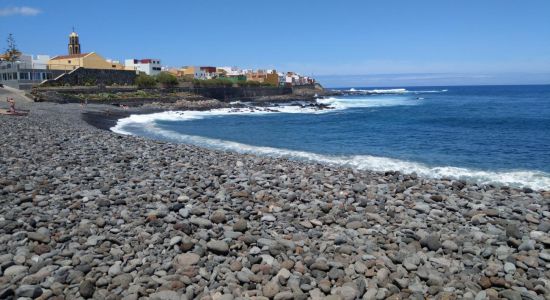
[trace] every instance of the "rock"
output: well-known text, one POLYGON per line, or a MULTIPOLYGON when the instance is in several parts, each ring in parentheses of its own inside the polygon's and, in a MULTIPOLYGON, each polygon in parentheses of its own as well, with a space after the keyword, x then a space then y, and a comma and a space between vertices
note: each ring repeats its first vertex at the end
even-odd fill
POLYGON ((28 231, 27 236, 30 240, 36 241, 47 244, 50 242, 50 236, 42 233, 36 232, 29 232, 28 231))
POLYGON ((222 210, 216 210, 210 217, 210 219, 213 223, 218 224, 223 223, 226 221, 226 217, 224 211, 222 210))
POLYGON ((247 221, 243 219, 238 219, 233 225, 233 230, 237 232, 244 232, 247 230, 248 226, 247 221))
POLYGON ((171 238, 169 244, 171 246, 173 246, 180 243, 182 241, 182 237, 180 236, 175 236, 171 238))
POLYGON ((212 227, 212 223, 210 220, 202 218, 192 217, 190 220, 191 223, 199 227, 204 228, 210 228, 212 227))
POLYGON ((325 271, 325 272, 330 270, 330 267, 325 259, 317 259, 310 267, 310 269, 314 270, 318 270, 325 271))
POLYGON ((227 243, 223 241, 215 240, 211 240, 211 241, 207 243, 207 248, 211 251, 217 254, 222 254, 224 255, 228 253, 229 251, 229 247, 227 243))
POLYGON ((261 219, 262 222, 275 222, 276 220, 275 216, 274 216, 270 214, 267 214, 261 217, 261 219))
POLYGON ((344 275, 345 275, 343 270, 336 268, 332 268, 328 273, 329 278, 333 280, 337 280, 344 277, 344 275))
POLYGON ((378 291, 379 290, 375 287, 372 288, 368 288, 364 295, 363 296, 363 300, 373 300, 377 299, 376 296, 378 291))
POLYGON ((368 188, 363 184, 361 183, 357 183, 352 185, 352 190, 357 193, 360 193, 366 190, 368 188))
POLYGON ((521 251, 527 251, 534 250, 535 248, 536 242, 533 240, 525 240, 518 246, 518 250, 521 251))
POLYGON ((88 280, 83 280, 85 281, 82 281, 79 287, 79 291, 80 295, 84 298, 90 298, 93 296, 95 289, 95 284, 88 280))
POLYGON ((522 300, 521 294, 519 292, 512 290, 508 289, 500 292, 499 291, 499 296, 506 299, 513 300, 522 300))
POLYGON ((433 195, 429 198, 434 201, 439 202, 443 201, 443 196, 441 195, 433 195))
POLYGON ((506 229, 506 234, 508 237, 512 237, 517 239, 521 239, 522 237, 522 235, 517 225, 513 223, 510 223, 506 226, 505 231, 506 229))
POLYGON ((446 240, 441 244, 444 249, 447 249, 452 251, 456 251, 458 250, 458 246, 454 241, 450 240, 446 240))
POLYGON ((514 274, 516 270, 516 269, 515 265, 509 262, 506 262, 504 265, 504 271, 509 274, 514 274))
POLYGON ((421 202, 416 202, 414 206, 414 210, 415 210, 422 213, 429 213, 429 212, 431 209, 429 205, 425 203, 421 202))
POLYGON ((121 273, 122 271, 121 267, 121 263, 120 261, 116 261, 108 270, 108 274, 111 276, 115 276, 121 273))
POLYGON ((236 271, 240 271, 243 267, 241 262, 236 260, 235 260, 231 262, 230 267, 231 271, 236 272, 236 271))
POLYGON ((436 251, 440 249, 442 245, 440 241, 439 236, 435 234, 430 234, 420 241, 420 243, 423 247, 427 247, 428 249, 432 251, 436 251))
POLYGON ((163 290, 165 291, 160 291, 149 295, 149 299, 152 300, 183 300, 188 298, 175 291, 163 290))
POLYGON ((200 260, 200 256, 194 253, 185 253, 183 254, 179 254, 174 258, 173 263, 177 268, 184 268, 189 266, 196 265, 200 260))
POLYGON ((284 291, 276 294, 274 298, 276 300, 290 300, 294 299, 294 294, 292 292, 288 291, 284 291))
POLYGON ((351 229, 355 229, 362 228, 363 226, 362 222, 360 221, 351 221, 346 224, 346 228, 351 229))
POLYGON ((15 293, 16 297, 18 297, 37 298, 42 295, 43 291, 41 287, 34 285, 21 285, 16 289, 15 293))
POLYGON ((377 277, 378 282, 383 283, 387 282, 389 278, 390 273, 388 269, 384 268, 383 268, 379 270, 378 271, 376 275, 376 279, 377 277))
POLYGON ((492 284, 489 278, 484 276, 482 276, 478 282, 480 286, 484 289, 487 289, 491 287, 492 285, 492 284))
POLYGON ((28 268, 29 267, 17 265, 13 265, 4 270, 3 275, 3 276, 10 277, 15 277, 22 274, 27 272, 28 268))
POLYGON ((115 286, 119 286, 124 289, 127 289, 130 284, 133 280, 133 279, 132 275, 128 274, 119 274, 112 279, 112 285, 115 286))
POLYGON ((278 284, 273 282, 269 282, 263 286, 262 290, 263 296, 267 297, 271 299, 271 298, 275 297, 276 294, 278 294, 280 289, 278 284))
POLYGON ((340 288, 339 293, 344 300, 352 300, 357 298, 358 296, 358 291, 353 287, 344 285, 344 286, 340 288))

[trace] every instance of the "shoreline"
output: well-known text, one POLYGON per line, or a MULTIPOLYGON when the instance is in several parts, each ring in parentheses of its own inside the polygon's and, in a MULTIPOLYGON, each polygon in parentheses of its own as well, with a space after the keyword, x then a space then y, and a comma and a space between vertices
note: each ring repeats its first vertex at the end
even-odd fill
POLYGON ((127 110, 101 105, 89 105, 81 117, 82 108, 75 104, 28 103, 20 106, 31 111, 27 117, 0 117, 0 241, 0 299, 16 294, 37 297, 152 299, 242 299, 250 296, 259 299, 333 299, 436 298, 441 299, 468 298, 544 299, 550 297, 550 192, 471 184, 457 180, 423 178, 397 172, 377 172, 207 149, 191 145, 162 142, 104 131, 120 117, 141 111, 133 108, 127 110))
MULTIPOLYGON (((420 162, 402 160, 395 158, 366 155, 354 155, 342 156, 271 147, 259 146, 189 135, 176 136, 168 135, 160 135, 155 137, 146 137, 154 140, 179 144, 189 144, 210 150, 229 151, 240 154, 250 154, 264 157, 283 158, 295 161, 314 163, 318 163, 333 167, 351 168, 360 171, 365 171, 381 173, 390 172, 399 172, 405 174, 415 174, 419 177, 428 180, 436 180, 443 179, 463 181, 473 185, 486 185, 540 191, 548 190, 543 182, 539 182, 537 176, 544 176, 545 172, 533 170, 523 170, 497 171, 448 166, 430 166, 420 162), (362 160, 373 161, 370 165, 363 164, 362 160)), ((96 119, 91 118, 90 123, 105 118, 108 126, 100 124, 101 128, 125 135, 133 135, 128 132, 114 130, 119 121, 134 116, 128 120, 123 120, 143 126, 148 126, 151 119, 147 117, 142 118, 138 115, 156 114, 158 118, 175 121, 178 117, 182 120, 207 117, 209 112, 218 115, 226 115, 246 113, 285 112, 297 112, 293 109, 287 110, 283 108, 290 108, 307 109, 303 113, 320 112, 326 110, 339 110, 321 102, 316 104, 284 103, 279 102, 271 103, 263 102, 261 103, 241 103, 228 105, 222 108, 230 111, 217 111, 218 107, 195 109, 191 108, 173 109, 158 109, 142 108, 134 109, 134 112, 126 112, 118 115, 96 114, 96 119), (174 111, 175 115, 162 115, 174 111)))

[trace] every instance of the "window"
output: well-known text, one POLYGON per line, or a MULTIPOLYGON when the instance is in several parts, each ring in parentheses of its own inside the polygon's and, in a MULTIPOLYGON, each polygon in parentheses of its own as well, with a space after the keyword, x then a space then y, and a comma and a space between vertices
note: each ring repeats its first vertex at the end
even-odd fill
POLYGON ((13 80, 17 80, 18 78, 18 74, 19 73, 15 72, 13 74, 13 80))
POLYGON ((71 64, 71 60, 68 60, 68 64, 71 64))
POLYGON ((21 72, 20 74, 19 72, 19 78, 23 80, 28 80, 29 78, 29 73, 25 72, 21 72))

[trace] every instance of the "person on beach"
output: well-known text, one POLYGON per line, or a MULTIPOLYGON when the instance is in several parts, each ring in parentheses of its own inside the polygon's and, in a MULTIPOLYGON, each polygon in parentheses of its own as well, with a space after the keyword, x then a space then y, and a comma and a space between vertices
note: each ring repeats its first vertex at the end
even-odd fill
POLYGON ((8 97, 6 98, 9 105, 9 112, 12 113, 16 113, 15 104, 15 102, 13 98, 10 98, 8 97))

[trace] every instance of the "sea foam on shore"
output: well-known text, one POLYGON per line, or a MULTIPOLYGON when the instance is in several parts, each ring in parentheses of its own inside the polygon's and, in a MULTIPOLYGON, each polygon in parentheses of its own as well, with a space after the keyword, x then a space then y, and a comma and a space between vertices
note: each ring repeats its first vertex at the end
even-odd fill
MULTIPOLYGON (((416 173, 422 177, 435 179, 446 178, 460 179, 479 184, 489 184, 504 185, 516 187, 529 187, 537 190, 550 188, 550 174, 543 172, 527 170, 495 171, 479 170, 450 166, 429 166, 422 163, 403 160, 393 158, 368 155, 349 155, 345 156, 327 155, 281 148, 256 146, 225 140, 184 134, 161 128, 154 123, 158 121, 188 121, 211 117, 233 115, 260 115, 272 113, 323 113, 331 110, 317 110, 294 106, 280 106, 281 107, 233 109, 216 109, 208 111, 173 111, 142 115, 133 115, 119 120, 117 124, 111 130, 121 134, 134 135, 132 128, 143 130, 148 137, 180 143, 187 143, 218 150, 227 150, 242 153, 255 154, 273 157, 280 157, 303 161, 321 163, 329 165, 349 167, 361 170, 367 170, 380 172, 389 171, 398 171, 409 174, 416 173)), ((344 109, 355 105, 354 101, 347 100, 343 101, 333 98, 320 100, 336 109, 344 109)), ((367 104, 359 100, 356 105, 370 105, 374 106, 397 105, 415 105, 415 103, 407 100, 395 101, 390 105, 386 99, 367 104)))

